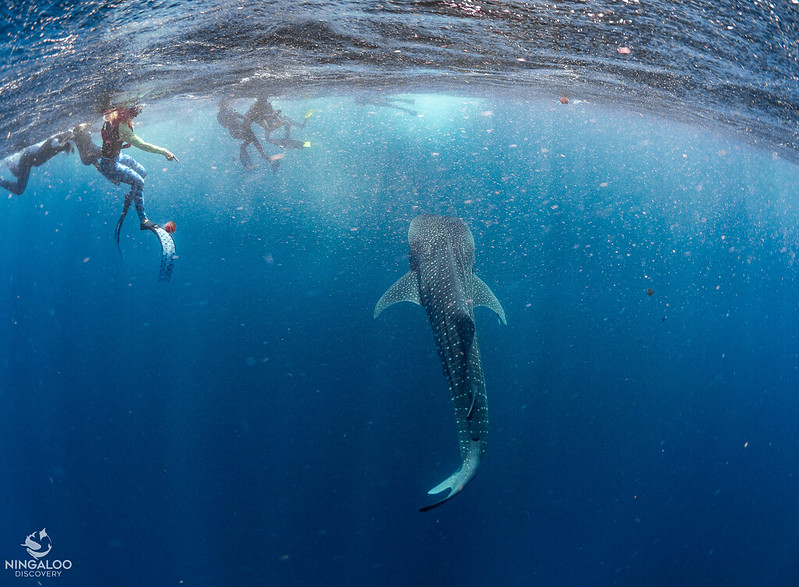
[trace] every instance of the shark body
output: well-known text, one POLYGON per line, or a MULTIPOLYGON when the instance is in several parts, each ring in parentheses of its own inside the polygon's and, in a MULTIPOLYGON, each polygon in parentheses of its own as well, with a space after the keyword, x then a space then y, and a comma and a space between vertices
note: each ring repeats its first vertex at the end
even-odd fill
POLYGON ((485 385, 475 327, 473 308, 482 305, 487 306, 497 313, 502 322, 506 323, 504 310, 490 288, 473 272, 475 247, 472 233, 463 221, 457 218, 427 215, 422 215, 412 221, 409 228, 410 270, 385 292, 374 309, 375 318, 388 306, 403 301, 409 301, 422 306, 425 310, 432 328, 438 353, 449 388, 456 421, 462 464, 458 470, 427 493, 434 496, 447 491, 440 499, 420 510, 427 511, 440 505, 461 491, 475 475, 485 450, 488 433, 488 415, 485 385))

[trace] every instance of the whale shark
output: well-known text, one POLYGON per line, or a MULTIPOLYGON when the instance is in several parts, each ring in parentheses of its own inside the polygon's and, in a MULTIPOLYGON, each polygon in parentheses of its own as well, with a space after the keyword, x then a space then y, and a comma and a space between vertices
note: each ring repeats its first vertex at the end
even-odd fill
POLYGON ((493 292, 473 271, 475 247, 473 235, 465 223, 459 218, 428 215, 421 215, 411 221, 408 234, 410 270, 390 287, 379 300, 374 311, 375 318, 386 308, 398 302, 408 301, 424 307, 433 332, 436 346, 449 389, 455 416, 462 464, 452 475, 429 491, 429 495, 443 494, 437 501, 419 509, 425 512, 439 506, 459 493, 474 477, 486 448, 488 429, 487 397, 475 327, 473 307, 486 305, 498 315, 502 323, 506 324, 505 312, 493 292))

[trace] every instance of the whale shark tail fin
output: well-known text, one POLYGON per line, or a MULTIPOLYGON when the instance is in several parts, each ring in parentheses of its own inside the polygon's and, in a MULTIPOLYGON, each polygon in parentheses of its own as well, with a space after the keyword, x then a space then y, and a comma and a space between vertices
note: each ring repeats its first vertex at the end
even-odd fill
POLYGON ((449 490, 447 494, 437 501, 429 505, 422 507, 419 511, 424 512, 429 511, 439 506, 450 499, 463 490, 466 485, 473 479, 479 466, 480 461, 481 443, 478 441, 471 441, 466 457, 462 463, 461 467, 447 479, 430 490, 427 494, 434 495, 449 490))

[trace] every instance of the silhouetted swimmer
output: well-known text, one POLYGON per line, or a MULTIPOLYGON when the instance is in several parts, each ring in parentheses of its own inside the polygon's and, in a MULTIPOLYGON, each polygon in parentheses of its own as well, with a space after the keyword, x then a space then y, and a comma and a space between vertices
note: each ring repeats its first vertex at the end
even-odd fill
POLYGON ((401 106, 395 103, 402 103, 412 105, 415 103, 412 99, 393 97, 379 96, 358 96, 354 98, 356 105, 372 105, 384 108, 388 108, 395 109, 413 116, 418 116, 418 112, 414 110, 401 106))
MULTIPOLYGON (((78 152, 83 165, 93 165, 98 168, 101 150, 93 141, 92 132, 89 130, 90 124, 84 123, 74 127, 72 139, 78 152)), ((114 182, 118 185, 119 182, 114 182)))
POLYGON ((72 147, 69 142, 72 137, 72 132, 66 131, 57 134, 45 140, 25 148, 3 159, 0 163, 0 186, 17 195, 22 195, 27 185, 32 167, 41 166, 57 154, 61 152, 72 152, 72 147))
POLYGON ((301 149, 307 144, 303 141, 292 139, 290 135, 292 127, 304 128, 313 111, 308 109, 301 124, 284 115, 283 117, 281 109, 275 110, 268 99, 259 97, 248 110, 244 117, 244 125, 251 129, 252 124, 256 124, 262 127, 265 133, 266 140, 282 148, 301 149), (271 138, 271 134, 281 128, 286 132, 284 138, 271 138))
POLYGON ((217 114, 217 120, 221 126, 227 130, 231 137, 242 142, 240 146, 240 160, 243 166, 250 172, 253 168, 247 148, 251 143, 265 160, 267 156, 251 127, 251 123, 247 124, 245 116, 230 108, 228 100, 222 100, 219 106, 219 110, 217 114))

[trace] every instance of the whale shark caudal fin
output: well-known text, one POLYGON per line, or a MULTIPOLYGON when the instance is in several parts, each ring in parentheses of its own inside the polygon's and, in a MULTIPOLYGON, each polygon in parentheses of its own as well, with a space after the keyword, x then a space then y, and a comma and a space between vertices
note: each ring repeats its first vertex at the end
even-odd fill
POLYGON ((407 301, 421 305, 418 282, 418 277, 415 272, 410 271, 398 280, 385 292, 376 305, 373 317, 375 318, 386 308, 396 303, 407 301))
POLYGON ((449 489, 449 492, 445 496, 432 504, 420 508, 419 511, 424 512, 429 511, 439 506, 450 499, 463 490, 466 485, 472 480, 476 473, 480 463, 480 459, 481 445, 479 441, 471 441, 468 450, 466 457, 463 461, 461 467, 447 479, 433 488, 427 493, 430 495, 435 495, 449 489))
POLYGON ((484 283, 477 275, 473 275, 473 288, 472 297, 474 307, 481 306, 487 306, 497 314, 503 324, 507 324, 505 313, 500 303, 487 284, 484 283))

